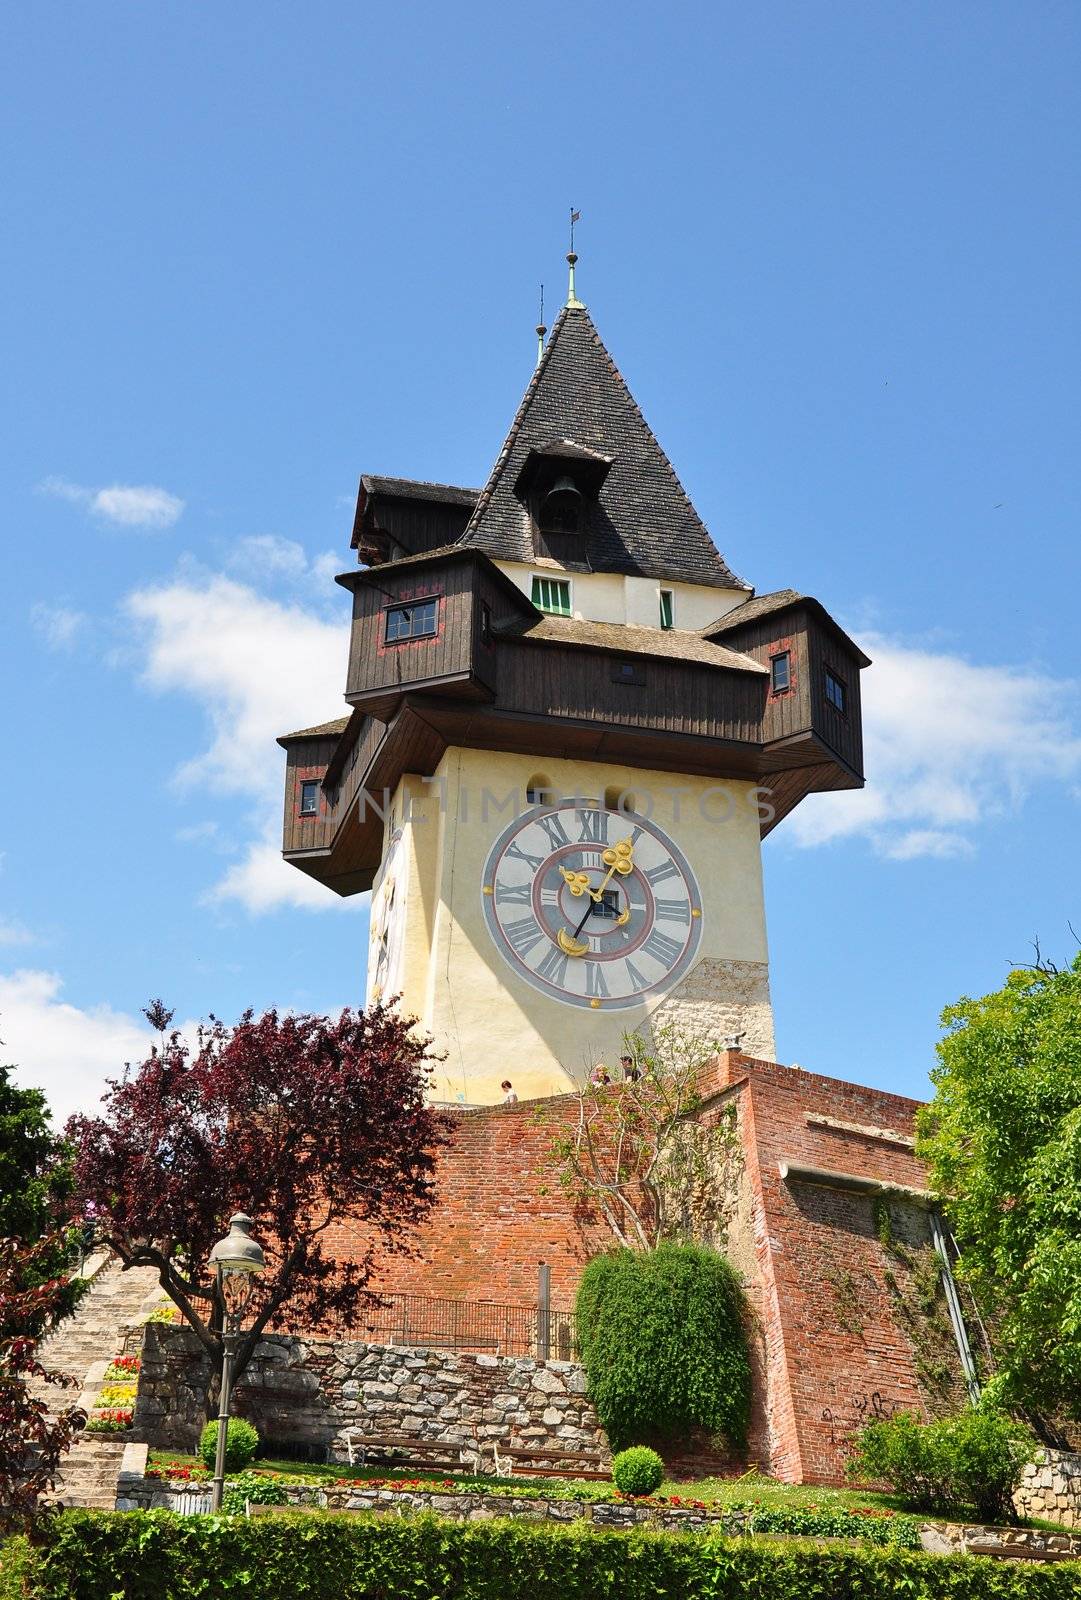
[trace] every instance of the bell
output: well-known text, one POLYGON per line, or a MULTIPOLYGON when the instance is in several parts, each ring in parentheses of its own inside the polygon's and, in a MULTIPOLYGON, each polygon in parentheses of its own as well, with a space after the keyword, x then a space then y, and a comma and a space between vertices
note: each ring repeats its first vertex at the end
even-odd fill
POLYGON ((547 530, 569 532, 575 532, 579 530, 583 498, 581 492, 570 476, 565 474, 556 479, 544 497, 541 509, 541 525, 547 530))

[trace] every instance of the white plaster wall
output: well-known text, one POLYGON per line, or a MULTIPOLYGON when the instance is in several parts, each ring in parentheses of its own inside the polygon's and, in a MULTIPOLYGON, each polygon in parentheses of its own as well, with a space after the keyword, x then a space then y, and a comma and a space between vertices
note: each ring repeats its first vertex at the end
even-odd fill
POLYGON ((676 629, 698 632, 747 599, 747 591, 723 589, 707 586, 606 573, 566 573, 551 565, 528 565, 512 562, 498 562, 499 567, 528 597, 531 593, 533 575, 567 577, 571 583, 572 615, 583 620, 660 628, 660 592, 663 587, 673 592, 673 624, 676 629))

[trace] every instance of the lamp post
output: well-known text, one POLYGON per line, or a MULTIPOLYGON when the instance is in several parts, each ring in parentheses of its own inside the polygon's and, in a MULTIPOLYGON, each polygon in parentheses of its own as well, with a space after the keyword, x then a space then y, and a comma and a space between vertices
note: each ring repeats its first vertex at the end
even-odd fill
POLYGON ((251 1218, 238 1212, 231 1217, 229 1233, 213 1245, 208 1262, 215 1271, 220 1297, 224 1308, 223 1353, 215 1469, 212 1493, 211 1512, 220 1511, 223 1494, 232 1373, 241 1320, 253 1292, 256 1278, 264 1268, 263 1248, 250 1236, 251 1218))

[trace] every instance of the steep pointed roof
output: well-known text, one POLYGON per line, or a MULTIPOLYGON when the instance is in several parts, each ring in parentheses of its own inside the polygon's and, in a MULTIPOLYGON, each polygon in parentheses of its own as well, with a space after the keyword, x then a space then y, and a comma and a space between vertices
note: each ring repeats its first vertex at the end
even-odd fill
POLYGON ((471 519, 459 542, 480 547, 494 558, 531 563, 536 559, 528 512, 514 489, 530 452, 543 452, 562 440, 612 461, 592 515, 581 564, 594 570, 639 575, 719 587, 749 589, 725 564, 583 306, 569 305, 560 314, 471 519))

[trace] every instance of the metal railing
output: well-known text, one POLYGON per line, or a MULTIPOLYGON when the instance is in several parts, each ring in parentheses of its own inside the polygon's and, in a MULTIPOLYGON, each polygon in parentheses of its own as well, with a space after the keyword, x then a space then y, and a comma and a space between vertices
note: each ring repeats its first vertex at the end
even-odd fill
POLYGON ((517 1305, 432 1298, 419 1295, 399 1293, 386 1295, 382 1306, 370 1309, 348 1329, 349 1337, 367 1342, 437 1347, 507 1356, 529 1356, 562 1360, 574 1360, 574 1315, 571 1311, 517 1305))

